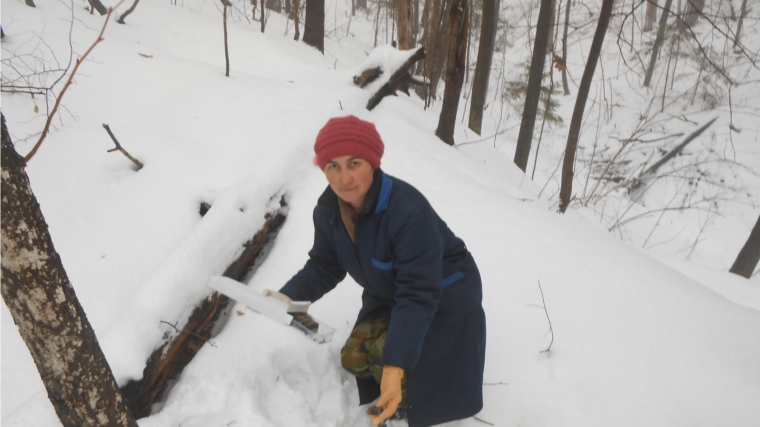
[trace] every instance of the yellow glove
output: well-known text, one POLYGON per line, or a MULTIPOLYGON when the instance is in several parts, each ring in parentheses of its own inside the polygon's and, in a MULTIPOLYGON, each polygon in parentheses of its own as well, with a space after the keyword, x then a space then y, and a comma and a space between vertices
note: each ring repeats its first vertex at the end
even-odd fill
POLYGON ((263 295, 266 296, 274 298, 283 302, 288 303, 292 302, 291 298, 277 291, 272 290, 268 289, 263 290, 263 295))
POLYGON ((376 405, 377 407, 382 408, 382 412, 378 415, 374 416, 370 414, 370 417, 374 425, 378 425, 394 414, 398 406, 402 399, 401 381, 404 375, 404 371, 402 368, 388 365, 384 365, 380 388, 381 394, 376 405))

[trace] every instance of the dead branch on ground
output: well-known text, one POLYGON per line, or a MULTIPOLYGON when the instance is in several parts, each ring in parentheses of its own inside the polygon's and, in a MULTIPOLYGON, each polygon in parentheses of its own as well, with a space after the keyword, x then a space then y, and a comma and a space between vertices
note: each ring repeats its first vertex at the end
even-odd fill
POLYGON ((136 172, 143 168, 144 165, 138 160, 129 154, 120 144, 116 138, 108 125, 104 123, 102 125, 108 133, 111 138, 117 147, 114 148, 107 151, 109 152, 120 151, 130 160, 137 166, 136 172))

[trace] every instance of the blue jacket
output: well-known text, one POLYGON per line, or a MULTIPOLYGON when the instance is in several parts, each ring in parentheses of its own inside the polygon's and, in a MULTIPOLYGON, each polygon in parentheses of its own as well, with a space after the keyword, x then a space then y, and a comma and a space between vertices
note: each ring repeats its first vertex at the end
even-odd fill
MULTIPOLYGON (((351 241, 340 214, 337 196, 328 185, 314 210, 315 239, 306 264, 280 291, 295 300, 316 301, 342 281, 347 272, 364 290, 357 323, 374 310, 391 308, 390 324, 383 352, 383 364, 404 368, 406 379, 409 427, 423 427, 472 416, 482 409, 482 388, 486 335, 480 275, 474 260, 461 239, 457 238, 440 218, 422 194, 409 184, 388 175, 377 169, 361 211, 356 218, 355 242, 351 241)), ((372 379, 357 379, 361 405, 369 403, 379 396, 379 385, 372 379)))

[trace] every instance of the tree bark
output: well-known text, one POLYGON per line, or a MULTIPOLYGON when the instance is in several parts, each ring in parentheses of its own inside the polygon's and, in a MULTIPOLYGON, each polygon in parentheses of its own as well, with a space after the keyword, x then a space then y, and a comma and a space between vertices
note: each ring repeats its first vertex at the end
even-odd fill
POLYGON ((133 12, 139 2, 139 0, 135 0, 132 6, 122 14, 120 15, 118 21, 117 19, 117 23, 121 24, 125 24, 125 23, 124 19, 133 12))
POLYGON ((649 65, 645 77, 643 87, 649 87, 653 74, 657 58, 664 39, 664 37, 667 25, 667 19, 670 12, 670 8, 672 4, 672 0, 666 0, 659 22, 659 26, 655 41, 652 50, 649 65))
POLYGON ((299 11, 300 5, 299 7, 300 0, 292 0, 292 7, 293 11, 292 11, 294 19, 295 32, 294 37, 294 41, 298 41, 300 37, 299 20, 299 11))
POLYGON ((736 33, 734 42, 733 46, 735 49, 740 42, 740 37, 744 18, 746 15, 746 10, 747 0, 743 0, 742 2, 739 19, 738 21, 736 33))
POLYGON ((647 0, 644 25, 642 29, 643 32, 648 32, 653 29, 653 25, 656 20, 657 14, 657 8, 658 0, 647 0))
POLYGON ((55 411, 64 427, 95 426, 122 426, 137 427, 135 420, 127 410, 112 373, 91 326, 68 278, 59 256, 55 249, 46 223, 22 165, 22 158, 16 153, 2 115, 2 296, 34 360, 55 411))
POLYGON ((100 15, 104 15, 108 13, 108 9, 102 4, 100 0, 88 0, 91 6, 91 9, 97 10, 100 15))
POLYGON ((484 0, 483 5, 480 40, 477 60, 474 74, 468 127, 480 136, 481 133, 483 112, 489 83, 492 60, 495 42, 499 12, 499 0, 484 0))
POLYGON ((397 48, 400 50, 409 50, 414 48, 414 45, 412 29, 412 2, 417 0, 396 0, 396 10, 398 18, 397 21, 397 35, 398 43, 397 48))
POLYGON ((749 279, 760 261, 760 217, 759 217, 747 241, 741 250, 729 272, 736 274, 749 279))
POLYGON ((561 213, 565 212, 570 202, 574 173, 573 169, 580 131, 586 102, 601 50, 612 12, 614 0, 603 0, 600 16, 594 36, 580 85, 570 125, 567 143, 563 161, 559 209, 561 213))
POLYGON ((229 62, 228 43, 227 20, 227 16, 228 4, 226 1, 222 1, 223 5, 223 18, 224 40, 225 59, 226 63, 226 76, 229 77, 229 68, 230 70, 229 62))
POLYGON ((572 0, 567 0, 565 14, 565 18, 563 34, 562 57, 563 62, 562 71, 562 78, 563 90, 565 95, 570 95, 567 77, 567 43, 570 11, 572 0))
POLYGON ((469 29, 468 24, 468 17, 469 11, 468 0, 453 0, 450 11, 450 38, 445 93, 436 133, 439 138, 450 145, 455 145, 453 136, 457 112, 466 63, 467 42, 469 29))
POLYGON ((430 81, 430 85, 422 86, 417 89, 418 95, 426 100, 426 106, 429 105, 430 96, 434 97, 437 90, 438 83, 447 53, 445 45, 449 38, 439 36, 444 28, 448 28, 447 24, 448 18, 448 13, 444 13, 450 4, 452 0, 427 0, 423 17, 425 21, 424 38, 423 44, 427 55, 417 73, 422 75, 430 81))
POLYGON ((687 0, 683 21, 686 26, 692 27, 696 24, 704 9, 705 4, 705 0, 687 0))
MULTIPOLYGON (((369 101, 366 108, 370 111, 376 107, 385 96, 393 95, 403 85, 411 80, 409 69, 417 62, 425 57, 424 47, 419 47, 417 51, 398 68, 393 73, 389 79, 372 97, 369 101)), ((379 77, 382 72, 379 68, 375 68, 366 71, 354 79, 354 83, 361 87, 365 86, 379 77)))
POLYGON ((525 173, 529 157, 539 101, 549 33, 551 22, 553 0, 541 0, 531 64, 521 125, 518 137, 514 161, 523 172, 525 173))
POLYGON ((306 12, 305 16, 303 40, 305 43, 316 48, 321 52, 324 53, 324 31, 325 9, 325 0, 306 0, 306 12))
POLYGON ((552 17, 551 15, 549 30, 547 47, 546 54, 552 54, 554 50, 554 44, 555 28, 557 24, 556 13, 555 14, 556 8, 556 0, 553 0, 551 7, 552 17))

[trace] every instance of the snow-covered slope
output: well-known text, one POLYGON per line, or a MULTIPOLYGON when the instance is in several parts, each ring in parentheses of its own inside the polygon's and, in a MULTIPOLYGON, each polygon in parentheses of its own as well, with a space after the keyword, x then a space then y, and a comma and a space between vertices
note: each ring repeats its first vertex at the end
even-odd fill
MULTIPOLYGON (((231 77, 225 78, 221 15, 213 2, 186 1, 181 5, 140 3, 125 27, 110 22, 104 38, 81 68, 53 130, 27 169, 58 251, 119 382, 140 376, 146 359, 165 331, 160 321, 178 322, 207 292, 208 275, 221 273, 244 241, 260 226, 271 196, 286 193, 289 216, 267 260, 250 281, 254 289, 279 288, 304 262, 313 237, 311 211, 327 180, 311 163, 314 135, 329 117, 351 113, 375 122, 386 144, 383 170, 418 187, 473 253, 483 276, 489 338, 484 390, 486 406, 478 418, 498 426, 750 426, 760 418, 760 306, 752 283, 715 270, 702 274, 688 265, 668 265, 619 240, 582 213, 555 214, 537 197, 540 190, 507 156, 484 143, 451 148, 433 136, 439 114, 435 106, 425 111, 418 97, 388 97, 371 113, 363 108, 371 94, 354 86, 350 80, 370 50, 369 37, 346 35, 345 1, 325 26, 338 28, 327 42, 325 55, 292 40, 292 24, 272 13, 265 34, 236 14, 229 24, 231 77), (106 152, 113 144, 100 124, 108 123, 122 145, 146 165, 137 173, 121 154, 106 152), (201 201, 214 205, 204 218, 197 213, 201 201)), ((314 316, 338 329, 331 344, 317 345, 295 330, 283 327, 241 306, 213 345, 206 345, 187 369, 159 413, 139 421, 141 426, 369 426, 351 377, 340 369, 338 354, 360 307, 360 289, 350 278, 312 307, 314 316)), ((59 424, 28 354, 5 307, 2 311, 2 425, 7 426, 53 426, 59 424)), ((69 10, 65 3, 45 3, 32 10, 18 0, 3 0, 3 59, 28 50, 49 57, 38 38, 42 36, 62 63, 68 55, 69 10)), ((3 112, 19 153, 29 152, 44 121, 44 101, 3 93, 3 112)), ((85 12, 75 3, 72 47, 79 54, 94 41, 104 19, 85 12)), ((483 425, 471 418, 451 424, 464 427, 483 425)), ((350 33, 360 34, 362 21, 354 17, 350 33)))

